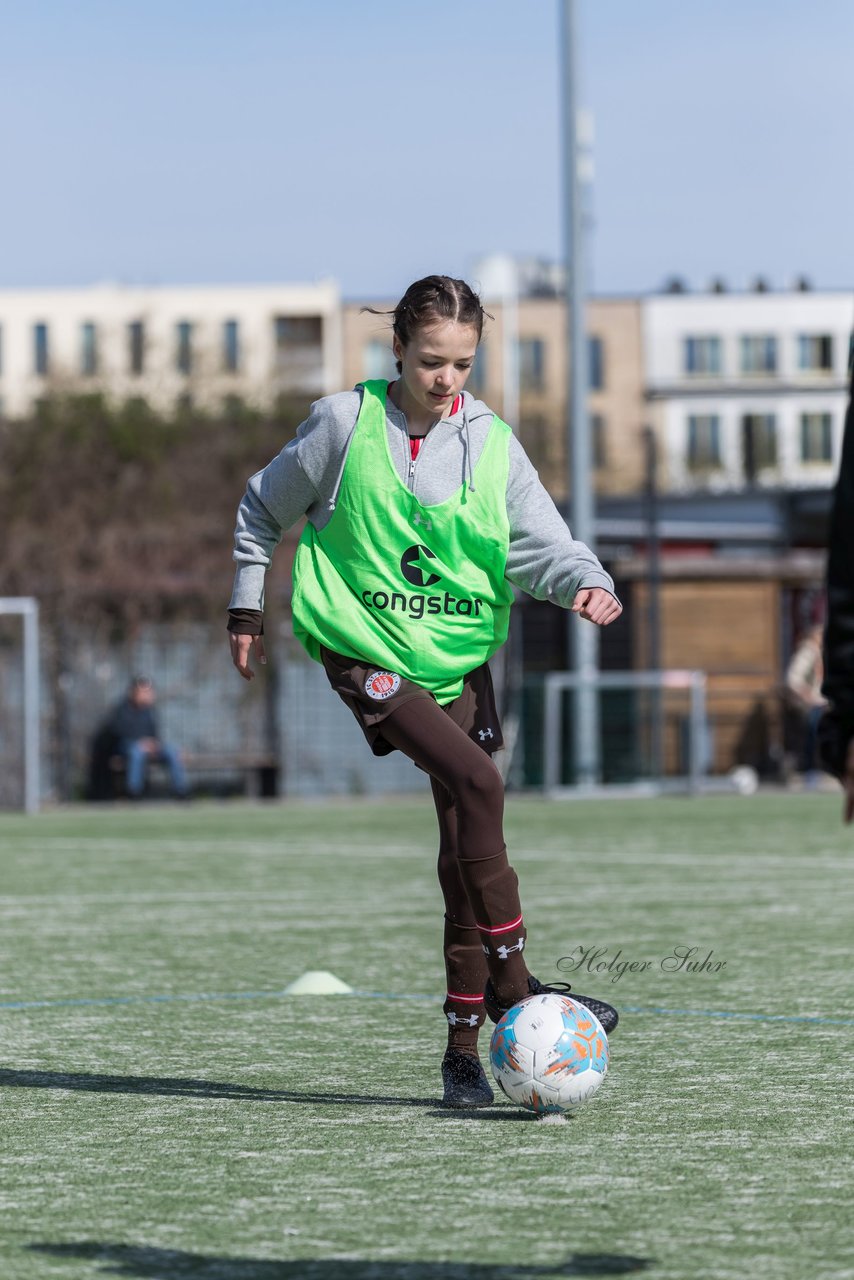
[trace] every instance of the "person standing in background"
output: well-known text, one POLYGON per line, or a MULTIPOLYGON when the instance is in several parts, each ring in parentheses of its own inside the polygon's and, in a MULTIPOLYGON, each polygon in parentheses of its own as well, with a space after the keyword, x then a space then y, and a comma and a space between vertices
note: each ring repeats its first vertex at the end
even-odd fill
POLYGON ((818 782, 817 741, 818 726, 826 704, 822 691, 824 668, 822 650, 823 627, 817 623, 803 635, 788 665, 785 683, 788 704, 797 714, 802 730, 801 742, 800 769, 807 787, 814 787, 818 782))

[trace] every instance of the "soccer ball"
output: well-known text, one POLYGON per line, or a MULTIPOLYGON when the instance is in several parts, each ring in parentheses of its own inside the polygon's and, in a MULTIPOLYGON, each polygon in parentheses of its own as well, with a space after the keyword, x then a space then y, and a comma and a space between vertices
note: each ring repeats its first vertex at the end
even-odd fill
POLYGON ((530 997, 511 1007, 495 1027, 490 1044, 490 1060, 494 1076, 500 1088, 511 1101, 539 1115, 572 1111, 587 1103, 601 1086, 609 1065, 609 1046, 603 1027, 591 1011, 568 996, 545 993, 530 997))

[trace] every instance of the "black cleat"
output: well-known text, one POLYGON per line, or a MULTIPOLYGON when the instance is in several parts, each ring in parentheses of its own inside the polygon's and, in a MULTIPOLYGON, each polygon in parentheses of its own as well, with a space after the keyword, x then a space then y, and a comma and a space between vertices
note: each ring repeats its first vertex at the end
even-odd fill
POLYGON ((494 1101, 494 1095, 479 1059, 450 1048, 445 1053, 442 1063, 442 1075, 444 1086, 443 1105, 452 1108, 471 1108, 491 1105, 494 1101))
MULTIPOLYGON (((564 983, 543 984, 533 976, 528 977, 529 996, 551 993, 568 996, 591 1011, 598 1019, 607 1035, 616 1028, 618 1021, 618 1013, 611 1005, 597 998, 578 994, 571 989, 570 984, 564 983)), ((500 1003, 495 993, 491 979, 487 979, 484 994, 484 1002, 487 1014, 492 1021, 497 1023, 515 1002, 504 1004, 500 1003)))

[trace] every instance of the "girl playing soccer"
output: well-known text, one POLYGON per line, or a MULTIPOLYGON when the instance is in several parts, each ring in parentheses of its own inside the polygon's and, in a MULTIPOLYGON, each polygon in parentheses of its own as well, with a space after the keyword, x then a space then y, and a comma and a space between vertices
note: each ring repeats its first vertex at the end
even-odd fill
MULTIPOLYGON (((355 715, 375 755, 400 750, 429 775, 439 824, 439 879, 445 903, 444 943, 448 1045, 441 1065, 446 1106, 486 1106, 494 1099, 477 1053, 478 1032, 487 1015, 495 1022, 517 1001, 547 988, 529 973, 524 956, 526 937, 516 875, 509 862, 503 836, 503 783, 491 755, 503 745, 487 661, 506 640, 513 585, 540 599, 549 599, 597 625, 607 625, 621 614, 611 579, 588 547, 574 540, 509 426, 464 390, 481 337, 484 313, 476 294, 461 280, 432 275, 411 285, 393 311, 393 349, 399 376, 395 382, 371 381, 317 401, 294 439, 266 468, 252 477, 238 512, 235 555, 238 566, 228 625, 233 663, 244 678, 251 679, 250 654, 265 662, 262 634, 264 576, 283 531, 308 516, 295 558, 292 607, 295 633, 355 715)), ((612 1031, 618 1016, 610 1004, 574 994, 612 1031)))

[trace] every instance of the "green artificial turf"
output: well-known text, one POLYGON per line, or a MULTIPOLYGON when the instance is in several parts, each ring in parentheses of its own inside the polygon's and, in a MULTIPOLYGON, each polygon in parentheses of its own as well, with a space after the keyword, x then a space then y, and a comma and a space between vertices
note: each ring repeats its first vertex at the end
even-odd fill
POLYGON ((527 1277, 641 1275, 671 1280, 841 1280, 854 1275, 848 1220, 852 1198, 852 831, 843 829, 836 796, 760 797, 546 804, 525 798, 508 804, 508 844, 520 875, 533 971, 614 1001, 623 1015, 612 1040, 612 1070, 592 1105, 563 1125, 544 1125, 502 1099, 480 1113, 442 1111, 438 1066, 444 1041, 441 906, 434 873, 435 824, 429 800, 320 805, 139 807, 0 817, 0 1132, 0 1277, 4 1280, 117 1276, 211 1280, 523 1280, 527 1277), (310 968, 330 970, 358 991, 355 995, 285 997, 281 988, 310 968), (700 971, 661 962, 692 946, 700 971))

